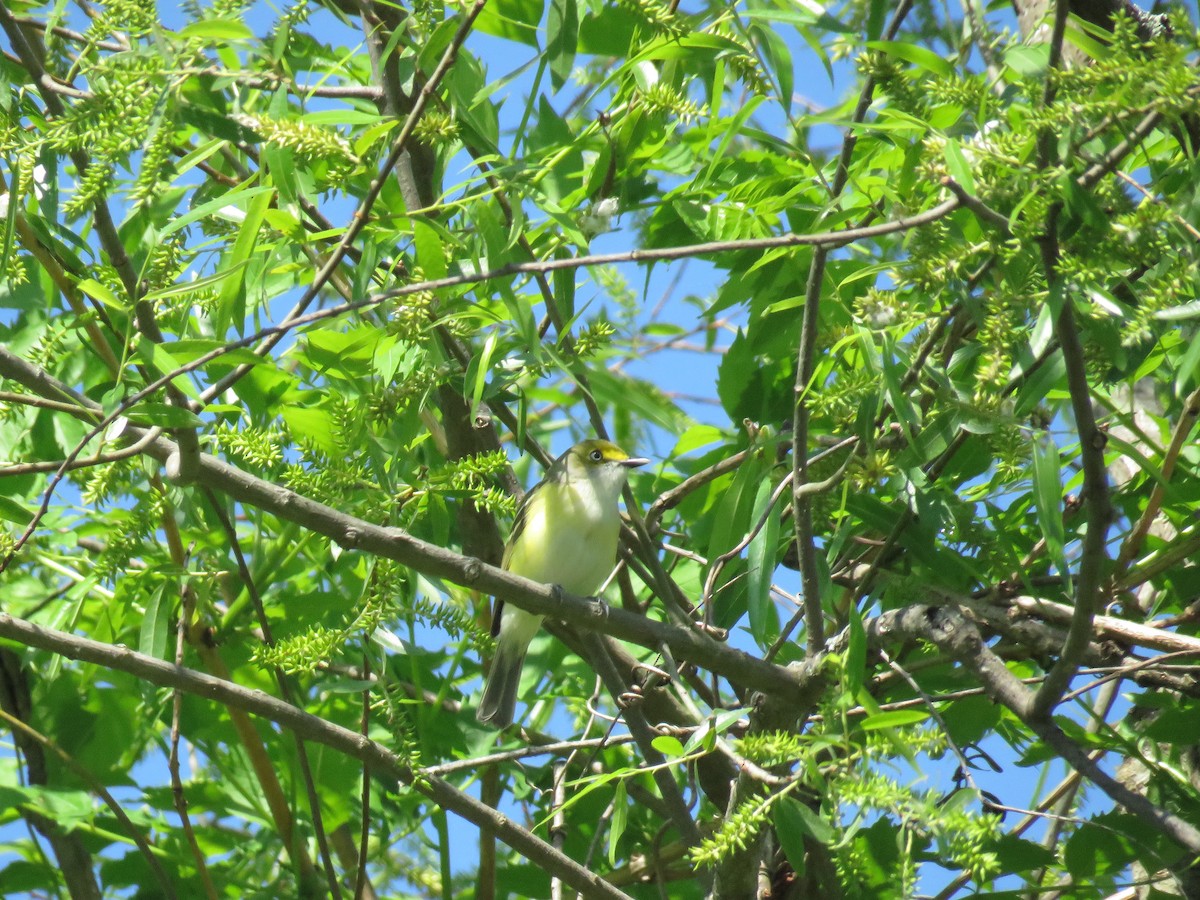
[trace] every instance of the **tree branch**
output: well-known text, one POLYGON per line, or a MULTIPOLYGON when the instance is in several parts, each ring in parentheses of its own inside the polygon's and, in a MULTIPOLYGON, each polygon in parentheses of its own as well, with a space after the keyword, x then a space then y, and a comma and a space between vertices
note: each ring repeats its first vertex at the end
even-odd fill
POLYGON ((953 605, 939 606, 923 606, 917 605, 884 614, 868 623, 868 638, 878 641, 892 641, 903 637, 930 641, 971 671, 985 688, 991 698, 1007 707, 1069 764, 1099 787, 1110 798, 1193 854, 1200 854, 1200 830, 1180 817, 1152 803, 1143 795, 1133 792, 1104 771, 1049 718, 1036 714, 1034 696, 991 650, 983 640, 976 626, 953 605))
MULTIPOLYGON (((654 650, 666 643, 677 656, 695 663, 748 688, 782 696, 799 696, 800 681, 793 672, 717 642, 695 630, 663 623, 622 609, 609 607, 600 600, 577 597, 421 540, 398 528, 381 526, 353 517, 245 472, 206 454, 200 455, 200 482, 245 504, 259 508, 334 540, 343 547, 361 550, 402 563, 428 575, 446 579, 458 585, 483 591, 529 612, 553 617, 590 631, 598 631, 654 650)), ((69 397, 83 407, 81 414, 95 413, 100 407, 0 346, 0 376, 12 378, 31 390, 52 397, 69 397)), ((166 464, 179 452, 176 443, 162 436, 148 444, 146 454, 166 464)), ((126 430, 136 441, 146 431, 131 425, 126 430)))
MULTIPOLYGON (((1107 531, 1112 515, 1104 456, 1105 436, 1098 430, 1092 407, 1084 354, 1074 313, 1074 303, 1058 273, 1059 256, 1058 227, 1063 202, 1055 201, 1050 205, 1040 246, 1043 268, 1052 303, 1056 297, 1061 305, 1055 329, 1065 366, 1068 390, 1080 444, 1086 508, 1086 533, 1083 539, 1075 588, 1074 613, 1058 659, 1037 692, 1032 712, 1036 718, 1047 719, 1067 688, 1091 641, 1092 621, 1098 609, 1101 591, 1101 570, 1107 557, 1106 544, 1107 531)), ((1053 105, 1056 89, 1055 75, 1060 62, 1068 10, 1066 0, 1057 0, 1055 14, 1055 23, 1050 46, 1050 70, 1047 76, 1043 106, 1053 105)), ((1044 128, 1038 138, 1040 168, 1047 170, 1053 165, 1056 136, 1050 128, 1044 128)))

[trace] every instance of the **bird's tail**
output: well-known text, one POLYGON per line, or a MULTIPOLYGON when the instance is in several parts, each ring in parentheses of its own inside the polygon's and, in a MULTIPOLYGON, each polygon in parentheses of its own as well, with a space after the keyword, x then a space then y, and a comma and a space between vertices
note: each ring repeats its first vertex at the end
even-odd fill
POLYGON ((477 721, 502 729, 512 724, 521 674, 528 646, 527 642, 508 640, 502 635, 497 644, 496 653, 486 678, 482 695, 477 711, 477 721))

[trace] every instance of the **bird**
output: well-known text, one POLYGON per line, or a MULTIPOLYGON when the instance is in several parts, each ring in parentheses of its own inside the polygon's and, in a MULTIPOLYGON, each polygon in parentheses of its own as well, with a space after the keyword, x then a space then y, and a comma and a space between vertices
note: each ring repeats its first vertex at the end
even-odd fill
MULTIPOLYGON (((588 597, 601 587, 615 566, 620 523, 618 501, 630 470, 650 463, 649 459, 633 457, 608 440, 591 439, 575 444, 552 463, 544 478, 527 493, 519 507, 503 556, 502 568, 538 582, 560 586, 565 592, 588 597)), ((512 723, 522 669, 528 648, 544 618, 496 600, 490 633, 498 640, 476 715, 480 722, 502 730, 512 723)))

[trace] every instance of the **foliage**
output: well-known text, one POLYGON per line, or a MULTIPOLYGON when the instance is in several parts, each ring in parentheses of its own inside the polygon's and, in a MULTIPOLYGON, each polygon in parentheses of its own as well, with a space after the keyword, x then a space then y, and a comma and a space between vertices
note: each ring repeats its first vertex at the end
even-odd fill
POLYGON ((551 896, 555 880, 593 896, 876 897, 1004 891, 1192 890, 1200 851, 1195 656, 1200 459, 1193 428, 1200 405, 1200 93, 1194 23, 1132 12, 1081 21, 1052 3, 1023 37, 1005 9, 926 4, 514 0, 398 5, 305 0, 278 11, 236 0, 182 6, 115 0, 87 9, 20 0, 2 6, 0 274, 0 714, 11 737, 0 751, 0 885, 6 895, 137 896, 551 896), (611 612, 495 579, 519 493, 561 449, 596 431, 656 462, 632 480, 621 568, 608 589, 611 612), (497 736, 473 717, 491 638, 484 586, 518 606, 555 611, 526 666, 522 727, 497 736), (311 715, 298 720, 260 701, 272 696, 311 715), (199 673, 249 689, 223 693, 199 673))

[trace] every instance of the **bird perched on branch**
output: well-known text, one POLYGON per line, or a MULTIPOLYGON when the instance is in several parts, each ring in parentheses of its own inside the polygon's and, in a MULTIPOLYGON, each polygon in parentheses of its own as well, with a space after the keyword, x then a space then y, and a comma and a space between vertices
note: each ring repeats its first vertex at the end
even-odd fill
MULTIPOLYGON (((587 597, 599 589, 614 568, 620 523, 618 500, 630 469, 647 464, 649 459, 631 457, 612 442, 588 439, 570 448, 553 463, 543 480, 528 492, 520 506, 503 556, 504 569, 545 584, 556 584, 569 593, 587 597)), ((528 647, 544 618, 496 600, 491 632, 497 639, 496 652, 486 679, 477 715, 478 721, 502 728, 509 726, 513 719, 521 673, 528 647)))

